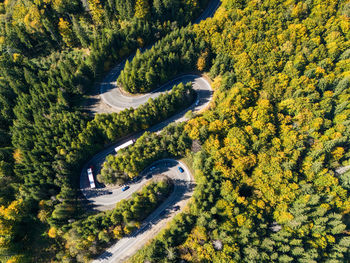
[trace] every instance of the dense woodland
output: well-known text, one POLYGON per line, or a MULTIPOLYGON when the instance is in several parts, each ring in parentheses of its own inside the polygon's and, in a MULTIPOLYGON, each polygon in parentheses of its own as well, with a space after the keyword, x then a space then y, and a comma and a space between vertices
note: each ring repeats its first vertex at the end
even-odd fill
MULTIPOLYGON (((92 86, 117 62, 139 48, 145 47, 159 39, 156 47, 136 55, 126 66, 118 81, 128 92, 139 93, 150 91, 178 74, 196 70, 208 72, 213 81, 215 96, 211 109, 183 124, 169 127, 159 135, 145 133, 133 146, 110 158, 102 170, 101 177, 106 182, 117 182, 123 176, 133 177, 154 160, 167 156, 185 156, 194 171, 197 185, 188 209, 177 216, 159 236, 129 261, 136 262, 176 262, 183 260, 192 262, 345 262, 350 258, 350 171, 340 174, 336 172, 337 168, 349 165, 350 107, 350 4, 343 0, 270 0, 224 0, 213 18, 180 29, 199 14, 207 1, 162 0, 54 1, 6 0, 0 4, 0 261, 5 262, 82 262, 101 251, 112 240, 130 232, 144 218, 133 215, 125 204, 133 199, 121 203, 111 212, 87 216, 78 197, 77 182, 81 164, 107 144, 121 137, 148 127, 174 113, 176 103, 182 94, 193 94, 188 87, 178 87, 175 91, 136 110, 127 110, 118 114, 98 115, 93 119, 79 105, 92 86), (200 152, 191 152, 192 140, 200 144, 200 152), (157 115, 165 107, 164 116, 157 115), (95 224, 92 230, 85 224, 95 224)), ((153 187, 164 187, 151 185, 140 194, 149 201, 153 187)), ((193 96, 189 95, 186 103, 191 103, 193 96)))
MULTIPOLYGON (((133 93, 146 93, 158 87, 168 81, 172 79, 177 75, 195 70, 195 66, 200 55, 204 53, 207 58, 209 55, 204 40, 198 43, 198 40, 195 33, 189 28, 183 28, 174 31, 164 37, 161 41, 156 43, 152 48, 142 53, 138 51, 130 63, 128 60, 118 79, 120 86, 127 91, 133 93)), ((204 64, 199 70, 204 70, 204 64)))
MULTIPOLYGON (((48 237, 48 229, 56 226, 68 231, 67 224, 69 220, 79 219, 84 214, 78 199, 77 183, 80 165, 105 145, 128 134, 150 126, 178 110, 173 104, 182 91, 170 94, 155 102, 150 102, 148 110, 128 110, 118 115, 106 116, 102 115, 93 120, 82 108, 84 95, 88 94, 95 81, 100 80, 113 65, 139 48, 146 46, 170 32, 196 18, 206 5, 208 1, 169 1, 158 0, 102 1, 98 0, 86 1, 26 1, 7 0, 0 2, 0 197, 1 252, 0 260, 6 262, 47 262, 55 258, 57 240, 48 237), (136 122, 141 117, 136 114, 145 114, 151 118, 136 122), (117 121, 123 130, 117 129, 110 122, 117 121), (157 114, 158 107, 162 107, 162 115, 157 114)), ((187 97, 189 104, 192 96, 187 97)))
POLYGON ((205 40, 215 58, 211 62, 210 74, 213 78, 216 91, 215 105, 202 115, 189 121, 185 127, 190 139, 201 141, 202 151, 189 156, 193 161, 197 185, 189 213, 180 216, 149 245, 132 258, 129 262, 176 262, 181 259, 191 262, 346 262, 350 259, 349 214, 349 185, 350 171, 340 174, 336 173, 337 168, 349 165, 350 99, 350 4, 344 1, 246 1, 226 0, 214 17, 194 26, 194 30, 200 38, 205 40))

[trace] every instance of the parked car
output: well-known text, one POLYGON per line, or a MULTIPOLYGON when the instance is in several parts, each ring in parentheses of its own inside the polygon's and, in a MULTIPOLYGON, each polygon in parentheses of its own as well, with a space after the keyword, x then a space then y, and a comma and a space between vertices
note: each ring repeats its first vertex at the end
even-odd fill
POLYGON ((174 211, 178 211, 180 208, 180 206, 178 205, 174 207, 174 211))
POLYGON ((130 187, 127 185, 126 185, 122 187, 122 191, 125 191, 129 189, 130 187))
POLYGON ((178 167, 178 169, 182 174, 184 171, 185 170, 181 167, 178 167))

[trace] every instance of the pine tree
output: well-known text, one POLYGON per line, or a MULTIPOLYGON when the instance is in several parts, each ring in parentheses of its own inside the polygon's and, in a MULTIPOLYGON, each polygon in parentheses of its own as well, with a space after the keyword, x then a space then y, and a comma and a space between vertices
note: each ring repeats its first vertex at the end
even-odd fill
POLYGON ((76 35, 80 42, 83 48, 84 46, 85 48, 89 46, 89 40, 87 35, 85 31, 81 26, 79 22, 77 20, 75 16, 72 16, 73 30, 73 31, 76 35))
POLYGON ((153 7, 158 18, 162 18, 164 10, 164 8, 162 0, 154 0, 153 3, 153 7))

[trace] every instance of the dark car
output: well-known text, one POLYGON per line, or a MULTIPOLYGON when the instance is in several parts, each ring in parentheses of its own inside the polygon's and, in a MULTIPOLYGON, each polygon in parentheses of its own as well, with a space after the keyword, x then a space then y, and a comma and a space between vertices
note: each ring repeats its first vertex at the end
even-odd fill
POLYGON ((164 210, 158 215, 162 217, 163 216, 167 213, 167 210, 164 210))
POLYGON ((178 167, 178 169, 182 174, 184 171, 185 170, 181 167, 178 167))
POLYGON ((178 205, 174 207, 174 211, 178 211, 180 209, 180 205, 179 207, 178 205))
POLYGON ((136 177, 132 179, 132 182, 137 182, 142 178, 140 176, 136 176, 136 177))
POLYGON ((130 188, 127 184, 126 186, 122 187, 122 191, 125 191, 129 189, 130 188))
POLYGON ((150 173, 148 174, 147 174, 145 178, 148 179, 152 178, 152 174, 150 173))

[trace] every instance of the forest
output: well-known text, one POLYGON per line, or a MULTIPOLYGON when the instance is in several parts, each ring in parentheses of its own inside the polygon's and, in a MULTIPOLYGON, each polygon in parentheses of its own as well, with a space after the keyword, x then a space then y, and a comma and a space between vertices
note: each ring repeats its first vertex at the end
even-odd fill
POLYGON ((191 139, 200 141, 202 148, 200 152, 189 154, 193 161, 197 185, 189 213, 178 217, 147 246, 136 254, 129 262, 177 262, 181 260, 193 262, 346 262, 350 258, 349 215, 350 171, 339 174, 337 168, 349 166, 350 64, 350 4, 345 1, 246 1, 224 0, 215 17, 192 27, 195 33, 205 41, 215 58, 211 60, 210 74, 216 91, 215 106, 201 116, 191 119, 184 127, 191 139))
POLYGON ((112 66, 138 49, 146 49, 127 62, 117 82, 129 93, 148 93, 179 74, 190 72, 206 73, 211 79, 215 94, 210 109, 195 116, 185 123, 172 125, 158 134, 146 133, 132 146, 107 159, 99 178, 106 183, 115 183, 135 176, 155 160, 166 157, 186 158, 194 173, 196 184, 191 202, 185 211, 179 214, 152 241, 128 261, 133 262, 340 262, 346 262, 350 257, 350 170, 340 173, 338 168, 350 166, 349 140, 350 131, 350 4, 345 0, 223 0, 214 17, 194 25, 190 24, 205 7, 208 1, 190 0, 153 0, 23 1, 7 0, 0 4, 0 261, 9 263, 44 262, 84 262, 103 251, 112 241, 120 238, 139 226, 144 218, 137 212, 147 208, 149 214, 170 192, 171 184, 165 181, 148 185, 134 197, 117 204, 116 208, 109 212, 90 214, 85 211, 79 195, 78 182, 81 164, 110 143, 160 122, 175 113, 193 102, 194 95, 190 85, 180 85, 171 92, 137 109, 128 109, 117 114, 104 114, 93 117, 82 108, 82 103, 96 82, 102 79, 112 66), (200 145, 199 151, 192 151, 193 142, 200 145), (145 207, 134 200, 145 200, 145 207), (146 48, 156 41, 155 47, 146 48), (162 196, 154 195, 161 190, 162 196))
POLYGON ((139 122, 132 122, 131 116, 138 118, 133 109, 127 110, 117 116, 99 116, 94 119, 86 112, 82 102, 89 93, 95 82, 100 81, 113 65, 136 50, 147 45, 196 18, 206 5, 208 1, 168 1, 158 0, 102 1, 98 0, 84 1, 24 1, 9 0, 0 2, 0 178, 1 237, 0 244, 0 260, 6 262, 47 262, 55 259, 56 241, 48 237, 48 230, 54 227, 67 228, 68 221, 80 219, 85 214, 79 200, 78 181, 80 167, 84 161, 105 145, 126 135, 111 124, 106 126, 111 121, 124 121, 122 128, 131 133, 150 126, 181 109, 173 107, 180 96, 184 106, 192 100, 190 91, 186 88, 170 94, 155 102, 150 102, 148 109, 138 110, 138 114, 148 114, 149 119, 142 119, 142 126, 138 126, 139 122), (158 111, 162 107, 162 115, 150 111, 158 111))
MULTIPOLYGON (((208 52, 204 40, 199 43, 194 32, 188 28, 182 28, 172 32, 163 38, 148 50, 142 53, 138 51, 130 63, 128 60, 117 81, 124 90, 133 93, 146 93, 151 91, 172 79, 177 75, 193 71, 200 55, 208 57, 208 52)), ((205 65, 200 64, 199 70, 202 71, 205 69, 205 65)))

